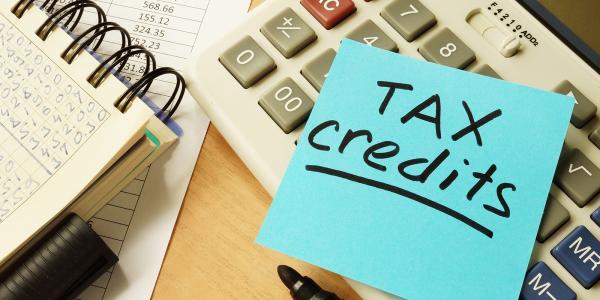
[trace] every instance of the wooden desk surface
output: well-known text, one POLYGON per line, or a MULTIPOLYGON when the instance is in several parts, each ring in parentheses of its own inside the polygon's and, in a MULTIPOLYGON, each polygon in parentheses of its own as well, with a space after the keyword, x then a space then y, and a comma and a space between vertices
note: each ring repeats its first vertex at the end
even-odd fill
MULTIPOLYGON (((153 299, 291 299, 288 292, 279 280, 276 270, 278 264, 287 264, 295 268, 304 275, 308 275, 325 288, 334 292, 348 300, 359 298, 343 279, 339 276, 258 245, 254 241, 271 202, 271 198, 233 151, 215 128, 211 126, 209 130, 190 183, 153 295, 153 299)), ((253 7, 261 1, 253 0, 253 7)))

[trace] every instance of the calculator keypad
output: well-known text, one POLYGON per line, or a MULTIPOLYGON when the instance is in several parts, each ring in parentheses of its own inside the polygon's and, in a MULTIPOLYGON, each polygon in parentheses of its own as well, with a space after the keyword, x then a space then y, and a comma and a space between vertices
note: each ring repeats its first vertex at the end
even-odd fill
POLYGON ((561 265, 571 273, 584 288, 588 289, 595 285, 600 279, 600 243, 592 233, 584 226, 581 225, 577 227, 551 251, 552 255, 558 260, 561 265))
POLYGON ((575 104, 572 115, 571 119, 571 123, 577 128, 581 128, 587 124, 590 120, 594 118, 597 108, 587 97, 576 88, 568 81, 563 81, 555 90, 559 93, 573 97, 575 100, 575 104))
POLYGON ((541 261, 535 264, 527 273, 523 285, 519 299, 522 300, 549 300, 553 299, 558 300, 575 300, 577 296, 550 268, 547 264, 541 261))
POLYGON ((451 31, 446 28, 444 28, 424 43, 418 50, 423 57, 429 61, 455 68, 464 69, 475 60, 475 53, 451 31))
POLYGON ((492 77, 498 79, 502 79, 498 73, 488 65, 487 64, 483 64, 473 69, 473 73, 474 72, 478 74, 483 75, 490 77, 492 77))
POLYGON ((389 36, 384 33, 382 29, 377 26, 373 21, 367 20, 360 25, 354 30, 348 34, 347 38, 379 48, 394 52, 398 52, 398 46, 389 36))
POLYGON ((323 85, 335 56, 336 52, 332 49, 327 49, 326 51, 311 61, 302 68, 301 73, 314 88, 318 91, 320 91, 323 85))
POLYGON ((265 111, 286 134, 292 131, 306 121, 314 103, 309 97, 292 79, 288 77, 278 84, 271 90, 260 98, 259 104, 265 111))
POLYGON ((245 89, 250 87, 276 68, 275 62, 256 42, 253 38, 247 36, 224 52, 219 58, 220 61, 227 69, 238 81, 245 89))
POLYGON ((381 11, 381 16, 406 40, 409 42, 413 41, 426 31, 437 23, 435 16, 422 4, 416 0, 395 0, 381 11))
POLYGON ((269 21, 260 29, 262 33, 286 58, 290 58, 306 47, 318 38, 315 33, 292 9, 287 8, 269 21))
POLYGON ((563 158, 559 164, 556 174, 556 182, 567 195, 580 207, 584 207, 600 190, 600 169, 595 165, 578 149, 574 149, 563 158))
POLYGON ((328 29, 332 28, 356 11, 356 6, 352 0, 301 0, 300 2, 321 24, 324 28, 328 29))
POLYGON ((570 219, 570 215, 567 209, 561 204, 552 196, 550 195, 547 201, 543 216, 538 233, 537 238, 538 242, 543 242, 549 238, 553 234, 563 225, 570 219))

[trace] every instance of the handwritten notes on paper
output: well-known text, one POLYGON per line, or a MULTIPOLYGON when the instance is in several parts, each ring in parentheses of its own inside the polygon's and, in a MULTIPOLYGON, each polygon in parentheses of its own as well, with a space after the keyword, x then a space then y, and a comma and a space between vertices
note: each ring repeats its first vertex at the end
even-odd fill
POLYGON ((389 292, 410 299, 517 299, 524 276, 574 103, 571 98, 417 60, 344 40, 257 240, 264 245, 389 292))
POLYGON ((16 27, 0 13, 0 204, 0 223, 25 202, 51 178, 104 123, 111 115, 103 106, 88 95, 41 50, 34 44, 16 27))

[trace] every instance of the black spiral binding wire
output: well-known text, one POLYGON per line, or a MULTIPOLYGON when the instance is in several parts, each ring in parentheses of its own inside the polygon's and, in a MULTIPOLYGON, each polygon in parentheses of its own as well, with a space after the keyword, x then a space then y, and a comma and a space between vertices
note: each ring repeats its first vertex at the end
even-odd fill
MULTIPOLYGON (((48 36, 64 19, 68 17, 63 26, 68 28, 70 24, 69 31, 73 32, 79 23, 85 8, 92 8, 96 10, 97 14, 97 24, 106 23, 107 19, 105 12, 96 4, 93 1, 85 0, 71 2, 50 15, 40 28, 35 32, 42 40, 46 40, 48 36)), ((46 9, 50 12, 52 11, 57 0, 54 0, 46 9)), ((44 9, 47 1, 39 7, 44 9)), ((99 42, 100 44, 104 36, 100 36, 99 42)))
MULTIPOLYGON (((34 3, 35 0, 20 0, 13 8, 11 11, 19 18, 21 18, 24 12, 30 8, 34 3)), ((45 0, 39 7, 41 8, 39 9, 44 9, 48 12, 51 12, 52 10, 59 0, 45 0)))
MULTIPOLYGON (((145 55, 145 59, 146 65, 142 76, 146 75, 150 72, 156 69, 157 64, 154 55, 145 48, 138 45, 134 45, 120 49, 102 62, 92 73, 87 79, 90 84, 96 88, 102 83, 111 72, 120 73, 131 57, 133 57, 141 54, 145 55)), ((145 94, 145 91, 141 92, 145 94)))
POLYGON ((96 24, 85 31, 70 44, 63 52, 61 56, 67 63, 71 64, 76 56, 91 45, 97 38, 98 40, 91 49, 93 51, 97 51, 102 42, 105 35, 111 31, 118 31, 121 35, 121 48, 129 47, 131 44, 131 37, 127 31, 116 23, 112 22, 103 22, 105 23, 96 24))
MULTIPOLYGON (((97 13, 97 23, 86 30, 80 35, 62 52, 61 57, 70 65, 85 48, 96 52, 103 42, 106 34, 112 31, 116 31, 120 34, 121 40, 120 49, 102 61, 98 67, 88 76, 87 80, 94 88, 98 88, 106 79, 111 74, 119 75, 125 66, 132 57, 144 55, 146 66, 141 78, 127 89, 114 104, 123 114, 130 107, 136 96, 142 97, 147 93, 154 81, 163 76, 173 75, 176 79, 175 88, 167 101, 156 115, 163 121, 170 119, 178 108, 185 94, 186 84, 182 75, 172 68, 168 67, 157 68, 156 60, 153 54, 145 48, 139 45, 132 45, 131 37, 127 31, 116 23, 107 21, 107 17, 102 8, 90 0, 75 0, 52 13, 58 0, 46 0, 39 6, 51 14, 35 33, 44 41, 60 24, 72 32, 78 25, 85 9, 94 9, 97 13)), ((21 0, 13 7, 12 11, 19 19, 33 4, 34 0, 21 0)))
POLYGON ((41 9, 47 9, 48 13, 49 12, 51 12, 59 0, 47 0, 42 4, 40 6, 41 9), (48 5, 48 7, 46 8, 46 5, 48 5))
POLYGON ((129 107, 135 98, 136 95, 140 96, 145 94, 145 93, 156 79, 162 76, 169 75, 173 75, 176 79, 176 85, 169 99, 157 114, 157 117, 163 121, 170 119, 179 106, 185 93, 186 85, 185 81, 181 74, 169 67, 161 67, 147 74, 134 84, 114 103, 116 107, 123 112, 129 107))
POLYGON ((19 18, 21 18, 24 12, 30 8, 33 4, 34 0, 21 0, 11 9, 12 13, 16 15, 19 18))

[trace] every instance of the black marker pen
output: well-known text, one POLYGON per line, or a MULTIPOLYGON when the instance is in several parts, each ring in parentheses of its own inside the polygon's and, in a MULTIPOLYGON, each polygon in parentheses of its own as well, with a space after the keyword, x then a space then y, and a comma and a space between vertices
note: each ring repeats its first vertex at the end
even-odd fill
POLYGON ((280 265, 277 269, 280 279, 290 291, 291 296, 295 300, 342 300, 338 296, 331 292, 323 290, 320 286, 307 276, 302 276, 295 270, 288 266, 280 265))

